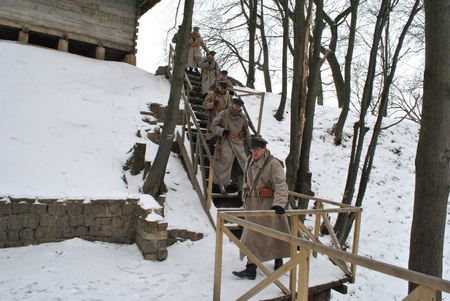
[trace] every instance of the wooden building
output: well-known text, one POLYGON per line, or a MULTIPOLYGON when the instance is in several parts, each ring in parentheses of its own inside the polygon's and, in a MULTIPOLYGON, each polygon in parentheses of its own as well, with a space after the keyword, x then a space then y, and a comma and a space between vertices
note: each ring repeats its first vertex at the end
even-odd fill
POLYGON ((0 19, 0 39, 10 40, 57 49, 68 52, 94 58, 115 61, 124 61, 136 65, 136 49, 138 30, 138 21, 141 16, 161 0, 19 0, 1 0, 0 19))

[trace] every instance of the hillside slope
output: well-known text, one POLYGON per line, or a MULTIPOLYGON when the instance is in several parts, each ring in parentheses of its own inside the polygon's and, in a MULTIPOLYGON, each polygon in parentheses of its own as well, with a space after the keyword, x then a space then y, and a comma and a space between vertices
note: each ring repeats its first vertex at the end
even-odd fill
MULTIPOLYGON (((133 177, 128 186, 122 181, 122 165, 127 159, 130 148, 138 141, 148 142, 150 155, 156 152, 156 145, 136 137, 137 129, 148 129, 139 112, 146 109, 149 102, 166 104, 169 92, 169 82, 130 65, 119 63, 98 61, 51 50, 0 41, 0 146, 0 196, 55 197, 114 197, 138 195, 142 176, 133 177)), ((0 300, 34 300, 53 299, 76 300, 145 300, 212 300, 215 235, 214 231, 201 207, 177 155, 172 153, 165 179, 168 188, 165 215, 170 227, 179 227, 205 233, 205 238, 197 242, 186 241, 170 247, 168 260, 161 262, 144 262, 135 245, 129 246, 87 242, 77 239, 61 243, 10 249, 0 249, 0 264, 8 274, 0 272, 0 300)), ((410 229, 414 196, 414 162, 419 126, 409 122, 403 122, 382 133, 378 143, 373 169, 363 206, 363 216, 359 254, 407 268, 410 229)), ((338 108, 317 107, 311 157, 311 170, 313 177, 313 189, 316 196, 337 201, 341 200, 345 183, 352 137, 352 127, 357 118, 353 113, 345 126, 343 145, 335 146, 328 132, 339 115, 338 108)), ((407 283, 358 267, 355 284, 349 285, 349 293, 345 296, 333 291, 332 300, 400 300, 406 296, 407 283)), ((289 151, 289 107, 284 121, 278 122, 272 117, 278 105, 279 95, 266 94, 262 122, 262 134, 269 142, 268 148, 279 158, 284 159, 289 151)), ((231 274, 232 270, 242 269, 243 263, 238 260, 238 249, 227 240, 224 249, 223 300, 234 300, 242 292, 255 284, 248 281, 237 281, 231 274)), ((243 100, 256 125, 261 98, 249 97, 243 100)), ((450 279, 450 236, 447 228, 444 255, 444 278, 450 279)), ((274 287, 257 295, 259 299, 280 294, 274 287)), ((368 116, 368 126, 372 127, 375 119, 368 116)), ((386 125, 395 121, 386 119, 386 125)), ((446 294, 444 300, 450 300, 446 294)))

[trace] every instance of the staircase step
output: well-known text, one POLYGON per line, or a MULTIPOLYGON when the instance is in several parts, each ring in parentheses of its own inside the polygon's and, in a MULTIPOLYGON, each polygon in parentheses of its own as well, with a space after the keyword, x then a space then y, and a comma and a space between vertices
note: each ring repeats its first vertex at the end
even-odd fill
POLYGON ((198 105, 202 105, 204 100, 203 97, 191 96, 189 98, 189 103, 198 105))

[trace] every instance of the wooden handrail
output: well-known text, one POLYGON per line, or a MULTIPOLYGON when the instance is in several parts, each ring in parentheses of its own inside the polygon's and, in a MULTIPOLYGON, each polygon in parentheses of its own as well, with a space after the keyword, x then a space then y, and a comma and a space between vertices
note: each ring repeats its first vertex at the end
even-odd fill
MULTIPOLYGON (((252 230, 289 243, 293 246, 299 246, 301 251, 303 248, 324 254, 331 258, 335 258, 388 275, 418 284, 425 291, 427 296, 431 296, 435 295, 435 291, 441 291, 450 293, 450 281, 392 265, 390 264, 360 256, 355 253, 351 253, 335 248, 301 238, 296 235, 288 234, 266 227, 253 223, 241 218, 247 216, 277 216, 273 210, 259 210, 255 211, 219 211, 217 220, 218 224, 217 227, 218 231, 217 236, 218 241, 223 241, 222 235, 225 221, 234 223, 252 230)), ((287 210, 285 213, 295 219, 301 215, 312 214, 312 211, 317 211, 313 214, 323 214, 323 209, 307 209, 305 210, 287 210)), ((214 301, 220 301, 220 275, 215 274, 214 293, 214 301)), ((218 255, 222 256, 222 251, 217 249, 222 247, 216 242, 216 267, 215 273, 221 272, 221 268, 217 264, 221 264, 222 260, 217 258, 218 255)), ((300 300, 305 300, 304 295, 305 287, 298 287, 298 297, 303 296, 300 300)), ((419 292, 413 292, 410 297, 405 298, 404 300, 420 300, 415 297, 419 292)), ((299 286, 306 284, 307 286, 308 281, 303 279, 299 286)), ((292 286, 291 280, 291 293, 296 288, 292 286)), ((291 250, 296 250, 296 247, 291 247, 291 250)), ((357 209, 358 215, 362 212, 357 209)), ((348 211, 352 208, 346 208, 348 211)), ((432 296, 431 298, 426 300, 432 300, 432 296)))

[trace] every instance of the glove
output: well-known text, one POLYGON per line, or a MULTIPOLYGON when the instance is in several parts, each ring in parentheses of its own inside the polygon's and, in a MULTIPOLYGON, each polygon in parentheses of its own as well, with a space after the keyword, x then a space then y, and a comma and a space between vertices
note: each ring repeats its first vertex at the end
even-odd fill
POLYGON ((224 137, 227 137, 229 135, 230 131, 225 129, 222 133, 223 138, 224 137))
POLYGON ((219 102, 216 98, 213 102, 214 106, 217 106, 219 102))
POLYGON ((271 207, 271 210, 275 210, 276 213, 280 215, 283 215, 285 213, 285 209, 279 206, 275 206, 271 207))

